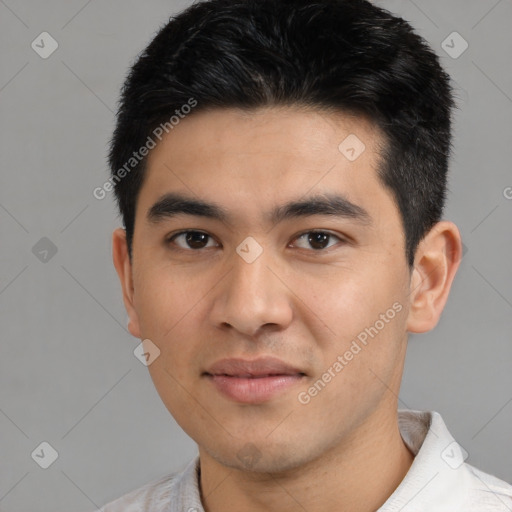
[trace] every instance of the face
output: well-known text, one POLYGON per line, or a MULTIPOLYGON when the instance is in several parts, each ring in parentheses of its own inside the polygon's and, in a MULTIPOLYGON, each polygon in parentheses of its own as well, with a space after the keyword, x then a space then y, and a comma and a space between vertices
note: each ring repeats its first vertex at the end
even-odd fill
POLYGON ((161 353, 148 367, 158 393, 173 417, 202 450, 224 465, 242 469, 250 457, 262 471, 276 471, 300 466, 345 443, 372 419, 394 413, 405 353, 410 279, 401 220, 391 194, 376 177, 381 137, 376 128, 362 118, 276 107, 247 112, 233 109, 198 112, 181 121, 149 154, 147 174, 138 198, 131 265, 127 261, 127 299, 131 332, 161 353), (279 376, 251 378, 245 369, 232 370, 230 376, 218 376, 212 367, 221 360, 234 358, 250 361, 270 356, 278 359, 290 368, 272 367, 279 376), (209 207, 175 202, 178 194, 185 200, 207 203, 209 207))

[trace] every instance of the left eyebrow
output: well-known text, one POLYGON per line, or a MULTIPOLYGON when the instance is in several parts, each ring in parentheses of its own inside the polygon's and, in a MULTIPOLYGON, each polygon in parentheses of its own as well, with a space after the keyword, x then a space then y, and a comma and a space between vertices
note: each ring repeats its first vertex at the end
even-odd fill
MULTIPOLYGON (((303 200, 291 201, 275 208, 265 216, 269 223, 275 224, 293 218, 320 215, 324 215, 350 219, 362 224, 371 224, 372 220, 371 216, 364 208, 351 202, 344 196, 337 194, 330 194, 326 193, 309 197, 303 200)), ((155 224, 181 214, 204 217, 230 224, 230 214, 226 209, 216 203, 200 200, 178 193, 168 193, 158 199, 147 212, 147 218, 150 223, 155 224)))
POLYGON ((272 223, 277 223, 287 219, 317 215, 324 215, 350 219, 362 224, 371 224, 372 219, 369 213, 362 207, 351 202, 344 196, 337 194, 329 194, 316 195, 302 200, 290 202, 276 208, 270 213, 269 218, 272 223))

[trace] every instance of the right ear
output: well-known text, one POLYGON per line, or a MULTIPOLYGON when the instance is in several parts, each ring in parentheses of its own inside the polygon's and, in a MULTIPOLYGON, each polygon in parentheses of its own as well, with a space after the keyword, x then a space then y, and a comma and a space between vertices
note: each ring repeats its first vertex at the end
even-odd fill
POLYGON ((132 264, 129 257, 125 229, 121 228, 117 228, 113 233, 112 240, 113 262, 119 278, 122 288, 124 305, 129 317, 128 330, 135 337, 140 339, 140 326, 138 316, 134 306, 133 298, 134 294, 133 277, 132 264))

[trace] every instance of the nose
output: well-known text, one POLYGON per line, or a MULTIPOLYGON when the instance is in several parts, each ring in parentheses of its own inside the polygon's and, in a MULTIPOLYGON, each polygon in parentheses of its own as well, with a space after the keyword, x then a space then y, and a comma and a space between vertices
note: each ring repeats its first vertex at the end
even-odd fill
POLYGON ((255 336, 262 327, 271 325, 278 330, 286 328, 290 323, 293 317, 292 298, 293 294, 286 285, 276 264, 264 250, 256 260, 249 263, 236 253, 232 257, 233 264, 232 269, 221 282, 218 288, 212 312, 212 318, 216 325, 223 328, 230 327, 247 336, 255 336))

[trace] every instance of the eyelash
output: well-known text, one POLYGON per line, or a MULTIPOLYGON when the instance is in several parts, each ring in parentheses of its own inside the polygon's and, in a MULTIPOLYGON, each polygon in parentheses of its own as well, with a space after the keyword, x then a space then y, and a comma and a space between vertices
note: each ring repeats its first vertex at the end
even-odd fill
MULTIPOLYGON (((323 230, 311 230, 299 234, 295 236, 293 240, 299 239, 309 234, 316 233, 326 234, 329 238, 329 243, 331 240, 331 238, 336 238, 342 243, 347 243, 347 241, 339 236, 323 230)), ((191 233, 197 233, 205 235, 211 239, 213 239, 213 237, 207 233, 202 231, 196 230, 185 230, 176 233, 166 238, 165 243, 169 245, 173 244, 174 240, 180 236, 191 233)), ((200 252, 208 247, 198 249, 194 249, 190 248, 186 249, 182 247, 177 246, 174 250, 186 252, 200 252)), ((312 252, 319 253, 324 253, 336 245, 330 246, 320 249, 311 249, 312 252)), ((307 248, 302 250, 308 250, 307 248)))

